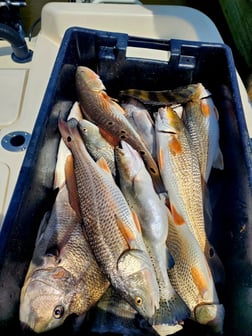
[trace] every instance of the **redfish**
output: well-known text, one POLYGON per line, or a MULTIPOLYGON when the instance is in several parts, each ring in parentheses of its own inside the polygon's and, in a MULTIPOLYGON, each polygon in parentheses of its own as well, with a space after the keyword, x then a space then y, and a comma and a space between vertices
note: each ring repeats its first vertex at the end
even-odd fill
POLYGON ((142 229, 144 241, 150 255, 156 273, 160 294, 160 307, 149 321, 153 328, 161 335, 167 335, 176 332, 182 328, 180 322, 189 316, 189 311, 185 303, 175 291, 170 282, 167 272, 167 252, 166 241, 168 233, 168 219, 167 208, 162 200, 154 189, 152 180, 139 154, 126 142, 122 141, 121 148, 117 147, 115 151, 116 162, 118 167, 120 184, 121 189, 131 209, 136 212, 142 229))
POLYGON ((146 320, 125 300, 122 297, 111 285, 94 308, 90 311, 88 319, 91 321, 90 330, 93 333, 104 334, 121 334, 127 336, 143 336, 147 335, 152 336, 156 336, 158 335, 146 320))
POLYGON ((168 267, 168 273, 173 286, 190 309, 191 313, 190 318, 201 324, 206 325, 215 333, 222 333, 225 314, 224 306, 219 301, 213 278, 206 259, 197 241, 185 221, 181 213, 180 214, 170 201, 171 212, 169 212, 169 234, 167 238, 167 242, 168 248, 174 260, 174 264, 172 267, 168 267))
POLYGON ((212 167, 220 169, 224 168, 223 156, 220 147, 219 140, 220 136, 219 125, 219 114, 210 93, 204 88, 202 84, 199 84, 197 91, 193 100, 185 104, 184 111, 182 115, 183 121, 191 139, 193 148, 196 152, 199 160, 202 176, 207 183, 212 167))
POLYGON ((163 191, 163 185, 158 168, 157 164, 146 146, 137 132, 132 126, 125 116, 123 108, 105 92, 105 87, 100 78, 94 71, 87 67, 78 66, 76 72, 76 90, 80 105, 84 115, 88 120, 92 121, 107 132, 117 137, 119 141, 124 140, 131 144, 133 148, 137 150, 141 155, 151 176, 152 176, 156 190, 160 192, 163 191))
POLYGON ((108 278, 113 286, 143 317, 150 318, 158 307, 159 299, 158 285, 156 280, 155 273, 143 240, 141 230, 137 218, 132 213, 122 193, 116 184, 105 160, 102 158, 96 162, 90 156, 86 148, 79 132, 76 118, 66 122, 59 118, 59 129, 63 139, 73 154, 74 160, 74 170, 77 182, 77 187, 80 203, 81 213, 83 221, 83 228, 96 259, 102 271, 108 278))
POLYGON ((33 255, 21 290, 19 316, 22 325, 28 327, 38 333, 44 332, 60 326, 68 316, 74 314, 78 316, 84 315, 102 296, 110 284, 107 278, 101 271, 91 250, 88 242, 83 233, 81 224, 80 211, 76 202, 75 192, 71 190, 73 173, 72 166, 72 159, 69 155, 66 159, 66 171, 68 171, 69 180, 62 184, 56 198, 51 211, 46 214, 41 222, 33 255))
POLYGON ((174 205, 177 210, 183 217, 198 242, 208 261, 212 271, 216 273, 220 273, 220 278, 223 278, 223 266, 214 248, 208 239, 205 228, 204 207, 202 189, 202 181, 201 172, 197 155, 191 147, 187 131, 182 121, 171 107, 161 107, 155 115, 155 124, 156 128, 158 160, 160 172, 168 192, 170 202, 174 205))
POLYGON ((115 176, 116 172, 114 152, 114 146, 105 139, 101 133, 98 126, 91 122, 85 119, 80 119, 78 125, 78 127, 87 149, 89 153, 95 161, 99 160, 102 156, 105 159, 110 169, 113 176, 115 176))

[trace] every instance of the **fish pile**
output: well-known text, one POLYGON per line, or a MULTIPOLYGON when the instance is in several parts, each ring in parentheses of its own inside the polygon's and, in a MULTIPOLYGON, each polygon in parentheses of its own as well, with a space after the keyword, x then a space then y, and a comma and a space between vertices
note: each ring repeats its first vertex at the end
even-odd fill
POLYGON ((121 333, 125 335, 169 335, 181 330, 187 318, 205 326, 215 333, 222 333, 225 313, 216 290, 216 283, 224 280, 223 264, 208 237, 206 226, 211 228, 212 212, 207 185, 212 168, 224 169, 223 159, 219 144, 218 112, 210 92, 200 83, 165 91, 126 90, 121 92, 119 100, 111 98, 98 74, 88 67, 78 66, 75 73, 76 93, 79 100, 74 103, 67 120, 59 113, 58 126, 61 137, 55 173, 54 188, 58 190, 52 210, 45 214, 39 229, 32 259, 21 291, 20 302, 20 322, 38 333, 59 327, 72 313, 85 319, 87 313, 92 314, 91 331, 100 333, 109 332, 121 333))

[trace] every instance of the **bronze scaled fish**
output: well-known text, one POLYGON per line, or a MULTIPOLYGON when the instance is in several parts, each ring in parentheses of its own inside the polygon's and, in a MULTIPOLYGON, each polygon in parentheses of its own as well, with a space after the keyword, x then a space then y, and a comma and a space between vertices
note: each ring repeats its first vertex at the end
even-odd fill
POLYGON ((126 96, 135 98, 145 104, 154 105, 159 105, 184 104, 191 100, 194 95, 196 90, 197 90, 198 84, 191 84, 179 87, 175 89, 156 91, 148 91, 137 89, 132 89, 124 90, 120 92, 120 96, 122 97, 126 96))
POLYGON ((124 197, 119 188, 116 184, 105 160, 102 158, 96 162, 92 159, 87 150, 82 139, 77 126, 78 122, 74 119, 66 122, 59 118, 59 130, 65 142, 73 154, 74 160, 74 169, 77 183, 84 230, 96 259, 105 275, 106 274, 114 288, 144 317, 150 318, 158 307, 159 297, 158 285, 156 279, 154 270, 144 244, 139 224, 136 217, 132 213, 124 197))
POLYGON ((223 274, 223 266, 214 248, 210 243, 206 234, 203 206, 202 181, 198 158, 196 152, 191 149, 189 138, 186 134, 187 131, 182 121, 171 107, 161 107, 155 115, 155 122, 157 138, 158 159, 160 172, 168 192, 170 202, 174 205, 177 210, 182 216, 197 240, 202 250, 205 254, 208 262, 212 271, 223 274))
POLYGON ((197 241, 187 225, 181 213, 179 213, 172 203, 170 203, 172 214, 169 212, 169 234, 167 240, 168 248, 174 260, 174 265, 168 268, 168 273, 173 286, 190 309, 191 313, 190 318, 201 324, 209 326, 210 330, 216 333, 222 333, 225 313, 223 305, 219 303, 219 299, 217 295, 213 279, 206 259, 197 241))
POLYGON ((139 154, 126 142, 122 141, 121 144, 122 148, 117 147, 115 150, 115 155, 119 173, 120 185, 122 191, 132 210, 136 212, 141 226, 145 243, 151 257, 156 274, 160 292, 160 307, 149 321, 153 328, 161 335, 172 334, 183 328, 180 323, 189 316, 189 310, 185 303, 175 291, 170 282, 167 272, 167 252, 166 241, 168 233, 168 217, 167 208, 162 200, 155 191, 153 185, 151 178, 139 154))
POLYGON ((209 92, 204 88, 202 84, 199 84, 195 98, 186 104, 182 116, 183 121, 191 138, 193 147, 197 154, 199 160, 202 176, 207 183, 212 167, 222 169, 224 168, 223 158, 219 143, 219 118, 218 111, 209 92))
POLYGON ((66 168, 71 181, 67 182, 61 186, 56 198, 51 212, 45 215, 44 219, 41 223, 32 259, 21 291, 20 302, 20 320, 23 326, 28 327, 37 333, 44 332, 62 325, 66 318, 72 314, 83 315, 99 300, 110 284, 107 278, 101 271, 96 261, 82 230, 80 214, 77 208, 76 199, 71 190, 72 183, 73 169, 72 157, 68 156, 66 163, 66 168), (73 208, 70 204, 75 204, 73 208))
POLYGON ((89 153, 95 161, 96 161, 102 157, 105 159, 110 169, 113 176, 117 175, 116 174, 115 162, 114 153, 114 148, 102 135, 99 130, 99 127, 94 124, 94 123, 89 121, 85 119, 79 120, 78 126, 82 137, 89 153))
POLYGON ((125 116, 122 107, 105 92, 105 88, 100 78, 94 71, 87 67, 78 66, 76 72, 76 86, 77 94, 81 108, 83 109, 83 113, 86 117, 88 119, 96 124, 101 128, 115 136, 120 140, 124 140, 131 144, 133 148, 137 150, 141 155, 154 182, 155 189, 159 192, 163 192, 164 189, 156 161, 153 158, 140 136, 132 126, 125 116))
POLYGON ((89 312, 88 318, 91 322, 90 330, 92 333, 105 334, 120 334, 126 336, 156 336, 158 335, 145 319, 139 315, 135 309, 125 300, 121 296, 111 285, 94 308, 89 312))

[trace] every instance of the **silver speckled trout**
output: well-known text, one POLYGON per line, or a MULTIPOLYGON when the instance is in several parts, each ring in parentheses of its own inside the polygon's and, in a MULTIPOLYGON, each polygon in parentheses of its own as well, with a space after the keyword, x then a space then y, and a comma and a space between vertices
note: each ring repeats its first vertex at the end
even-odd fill
POLYGON ((168 217, 167 208, 162 200, 155 191, 153 185, 151 178, 139 154, 126 142, 122 141, 121 148, 117 147, 115 150, 115 155, 118 168, 121 189, 130 206, 137 214, 142 230, 145 243, 151 257, 158 281, 160 292, 160 307, 149 321, 153 328, 161 335, 173 334, 182 328, 180 322, 189 317, 189 309, 179 295, 175 291, 170 282, 167 272, 167 254, 166 240, 168 233, 168 217))

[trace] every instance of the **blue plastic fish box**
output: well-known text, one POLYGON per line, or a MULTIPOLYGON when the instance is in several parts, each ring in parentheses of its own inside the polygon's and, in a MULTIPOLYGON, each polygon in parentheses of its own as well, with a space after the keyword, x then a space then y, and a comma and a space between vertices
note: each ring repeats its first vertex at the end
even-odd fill
MULTIPOLYGON (((171 89, 188 84, 201 82, 211 93, 220 115, 220 143, 224 158, 225 167, 223 171, 213 169, 208 183, 213 209, 213 229, 210 239, 215 246, 225 266, 226 276, 225 285, 217 288, 220 300, 224 305, 226 310, 224 336, 252 336, 252 203, 251 146, 240 98, 234 62, 230 48, 224 44, 220 44, 175 40, 163 40, 135 37, 123 34, 73 27, 66 31, 57 56, 40 109, 32 136, 0 235, 0 334, 20 335, 21 331, 18 316, 20 290, 31 258, 38 228, 44 212, 52 206, 54 195, 52 188, 56 158, 60 136, 57 127, 58 114, 60 110, 67 114, 76 99, 74 75, 77 65, 88 66, 98 73, 106 87, 109 95, 116 99, 120 90, 131 88, 150 90, 160 90, 171 89), (169 61, 145 58, 126 57, 127 47, 162 50, 170 53, 169 61)), ((206 336, 206 329, 187 320, 183 330, 176 335, 206 336)), ((63 327, 50 331, 50 335, 71 334, 71 318, 63 327)), ((85 335, 89 332, 84 325, 85 335)))

